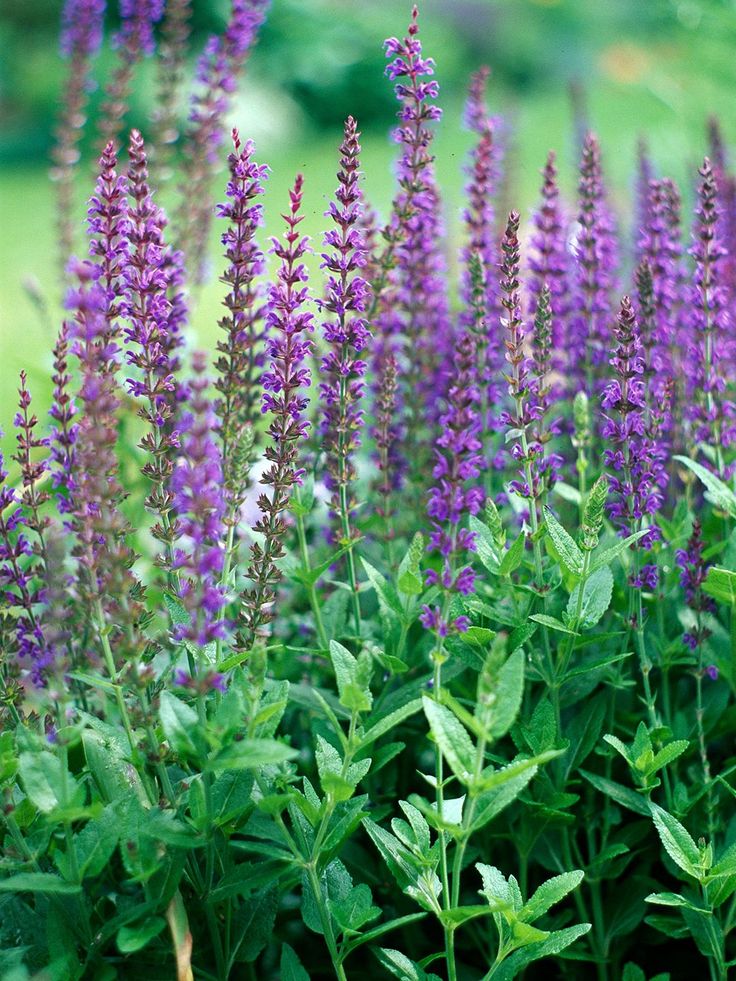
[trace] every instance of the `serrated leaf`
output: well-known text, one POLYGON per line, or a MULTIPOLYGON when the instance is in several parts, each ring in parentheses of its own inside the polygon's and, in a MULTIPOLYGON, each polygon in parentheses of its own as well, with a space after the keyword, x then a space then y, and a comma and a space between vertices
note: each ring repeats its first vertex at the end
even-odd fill
POLYGON ((578 583, 569 598, 566 611, 570 622, 574 624, 580 591, 583 588, 579 625, 584 628, 589 628, 594 626, 600 621, 610 605, 613 588, 613 577, 610 570, 606 565, 587 577, 584 583, 578 583))
POLYGON ((520 566, 523 559, 525 549, 526 535, 522 532, 503 555, 499 567, 498 573, 502 576, 508 576, 520 566))
POLYGON ((490 528, 476 517, 471 515, 468 520, 470 529, 475 535, 476 554, 482 565, 494 575, 499 574, 501 557, 499 553, 490 528))
POLYGON ((406 553, 400 562, 397 575, 397 586, 400 592, 409 596, 419 595, 423 590, 423 585, 420 564, 424 549, 424 537, 417 531, 406 553))
POLYGON ((649 806, 645 798, 629 788, 603 777, 580 769, 580 773, 593 787, 609 797, 617 803, 643 816, 650 816, 649 806))
POLYGON ((685 872, 695 878, 699 878, 702 873, 698 867, 700 863, 700 855, 697 845, 682 824, 672 815, 655 804, 650 804, 652 818, 663 845, 673 862, 685 872))
POLYGON ((689 740, 677 740, 668 744, 655 754, 651 764, 645 769, 645 775, 649 775, 654 773, 661 769, 676 759, 686 751, 689 745, 689 740))
POLYGON ((576 870, 561 874, 545 881, 534 893, 519 913, 519 917, 527 922, 533 922, 545 913, 554 905, 558 903, 581 883, 584 877, 583 871, 576 870))
POLYGON ((475 749, 466 729, 449 709, 426 696, 422 700, 423 707, 433 737, 454 774, 462 783, 467 784, 471 781, 475 765, 475 749))
POLYGON ((554 545, 560 560, 564 567, 569 573, 577 578, 581 577, 583 565, 583 554, 574 540, 558 521, 549 507, 545 507, 546 528, 554 545))
POLYGON ((75 883, 67 882, 55 875, 48 873, 39 873, 25 872, 0 880, 0 892, 26 892, 53 894, 76 894, 81 892, 81 886, 75 883))
MULTIPOLYGON (((524 671, 525 659, 522 650, 517 649, 506 660, 496 672, 483 670, 479 676, 475 715, 490 740, 497 740, 504 736, 516 720, 522 701, 524 686, 524 671)), ((495 651, 490 651, 487 661, 495 657, 495 651)))
POLYGON ((361 557, 361 561, 369 581, 376 593, 381 611, 387 618, 396 617, 402 620, 404 619, 404 610, 398 595, 393 585, 373 566, 361 557))
POLYGON ((672 907, 681 907, 693 909, 709 915, 711 911, 694 905, 682 895, 671 892, 661 892, 659 893, 652 893, 645 897, 645 901, 656 905, 660 905, 672 907))
POLYGON ((196 758, 200 752, 191 734, 198 732, 199 720, 195 710, 167 690, 161 692, 160 701, 159 716, 165 737, 172 749, 175 753, 186 758, 196 758))
POLYGON ((380 948, 374 951, 381 965, 401 981, 440 981, 439 977, 432 973, 427 973, 424 969, 398 950, 380 948))
POLYGON ((532 614, 529 619, 558 632, 571 635, 575 635, 576 631, 572 630, 559 620, 552 616, 544 614, 532 614))
POLYGON ((590 931, 591 924, 583 923, 560 930, 556 930, 550 933, 549 937, 537 944, 531 944, 514 952, 496 968, 484 976, 483 981, 490 981, 491 976, 494 981, 512 981, 531 963, 542 958, 556 955, 590 931))
POLYGON ((644 529, 618 541, 612 546, 600 552, 595 552, 592 557, 589 570, 590 574, 596 572, 602 568, 610 566, 615 559, 626 551, 630 546, 649 533, 649 529, 644 529))
POLYGON ((719 567, 711 567, 708 571, 706 579, 702 587, 705 592, 719 601, 732 605, 736 604, 736 573, 730 570, 719 567))
POLYGON ((365 925, 377 919, 381 914, 381 910, 372 904, 372 896, 369 886, 363 883, 352 887, 348 895, 342 899, 328 901, 328 907, 341 933, 356 933, 365 925))
POLYGON ((285 943, 282 946, 282 950, 280 962, 280 981, 310 981, 309 975, 302 965, 296 953, 289 944, 285 943))
POLYGON ((702 465, 684 456, 677 455, 673 458, 683 464, 697 476, 706 488, 706 498, 718 508, 727 512, 730 517, 736 517, 736 496, 730 488, 718 477, 702 465))

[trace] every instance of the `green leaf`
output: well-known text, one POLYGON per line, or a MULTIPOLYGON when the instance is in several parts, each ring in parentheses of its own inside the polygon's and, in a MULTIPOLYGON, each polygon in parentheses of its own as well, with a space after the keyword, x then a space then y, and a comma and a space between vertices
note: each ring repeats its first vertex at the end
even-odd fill
POLYGON ((419 912, 406 915, 384 923, 349 940, 345 945, 345 953, 347 954, 362 944, 369 943, 388 932, 398 929, 415 922, 426 917, 427 912, 419 912))
POLYGON ((674 816, 655 804, 650 804, 651 814, 656 828, 665 849, 674 863, 685 872, 695 878, 700 878, 701 874, 700 866, 700 855, 697 845, 684 827, 674 816))
POLYGON ((736 496, 726 484, 704 466, 684 456, 676 455, 674 459, 688 467, 701 481, 705 485, 707 492, 705 496, 716 507, 728 513, 730 517, 736 517, 736 496))
POLYGON ((736 604, 736 572, 719 567, 711 567, 708 571, 706 579, 702 587, 705 592, 719 601, 732 605, 736 604))
POLYGON ((417 698, 398 709, 379 719, 365 730, 361 738, 361 748, 365 748, 379 738, 398 726, 401 722, 415 714, 422 708, 422 700, 417 698))
POLYGON ((254 769, 269 765, 277 765, 292 759, 298 755, 296 750, 278 741, 266 739, 246 739, 239 742, 234 742, 226 746, 207 762, 205 769, 209 771, 216 771, 254 769))
POLYGON ((490 915, 493 911, 488 905, 472 905, 455 907, 446 910, 442 910, 440 914, 440 922, 449 927, 455 929, 470 920, 486 915, 490 915))
POLYGON ((466 729, 449 709, 424 695, 421 702, 433 737, 454 774, 462 782, 467 784, 471 781, 475 766, 475 749, 466 729))
POLYGON ((663 747, 660 751, 656 753, 651 763, 645 771, 645 775, 653 774, 667 765, 684 753, 687 749, 689 745, 689 740, 676 740, 663 747))
POLYGON ((381 965, 401 981, 440 981, 439 977, 432 973, 428 973, 421 967, 398 950, 380 948, 374 951, 381 965))
POLYGON ((132 953, 142 949, 165 928, 166 922, 163 918, 155 916, 148 918, 140 923, 121 927, 118 931, 116 939, 117 946, 121 953, 132 953))
POLYGON ((370 665, 370 655, 365 655, 363 663, 352 655, 346 648, 335 640, 331 640, 329 647, 330 657, 335 673, 338 689, 341 704, 352 711, 361 712, 370 710, 373 702, 373 698, 368 683, 371 675, 365 669, 365 657, 370 665))
POLYGON ((310 981, 309 975, 302 965, 297 955, 293 949, 289 944, 285 943, 282 946, 279 978, 283 981, 310 981))
POLYGON ((399 591, 405 595, 410 596, 420 595, 423 590, 423 583, 420 564, 424 549, 424 539, 421 533, 417 532, 399 565, 397 577, 397 586, 399 591))
POLYGON ((546 527, 554 545, 562 565, 570 574, 578 578, 582 575, 583 557, 581 550, 569 534, 558 521, 549 507, 545 507, 546 527))
POLYGON ((504 576, 508 576, 520 566, 523 559, 525 548, 526 536, 523 531, 504 554, 501 560, 499 568, 499 575, 504 576))
POLYGON ((475 516, 469 516, 469 528, 475 535, 476 553, 483 566, 494 575, 499 574, 501 557, 500 556, 490 528, 475 516))
POLYGON ((174 753, 185 758, 196 758, 199 754, 199 750, 192 735, 197 733, 199 725, 198 717, 195 710, 167 690, 161 692, 159 716, 165 737, 174 753))
POLYGON ((595 626, 605 614, 611 602, 613 586, 613 577, 609 568, 605 566, 589 576, 584 583, 577 584, 569 598, 566 611, 569 618, 568 622, 584 628, 589 628, 595 626), (579 596, 581 587, 583 589, 579 623, 575 624, 575 620, 579 596))
POLYGON ((645 798, 629 788, 608 779, 581 769, 580 773, 593 787, 609 797, 617 803, 643 816, 650 816, 649 806, 645 798))
POLYGON ((520 795, 537 772, 538 767, 534 766, 526 769, 512 777, 499 786, 478 795, 476 803, 475 815, 469 829, 473 833, 487 824, 520 795))
POLYGON ((572 630, 559 620, 552 616, 544 614, 532 614, 530 619, 542 625, 559 632, 571 635, 575 635, 576 631, 572 630))
POLYGON ((377 595, 380 609, 383 615, 389 618, 396 617, 403 621, 405 615, 403 607, 396 591, 392 584, 376 569, 361 556, 361 561, 369 581, 377 595))
POLYGON ((609 567, 616 558, 625 552, 628 548, 645 535, 649 533, 649 529, 643 529, 623 539, 619 540, 612 546, 599 553, 594 553, 591 562, 589 570, 591 574, 605 567, 609 567))
POLYGON ((560 930, 553 931, 547 939, 538 943, 534 943, 514 952, 495 969, 485 975, 483 981, 512 981, 532 962, 548 956, 555 956, 591 930, 591 924, 583 923, 560 930))
POLYGON ((492 662, 497 656, 493 649, 489 652, 484 669, 479 676, 475 716, 485 731, 489 739, 496 740, 504 736, 516 720, 521 704, 524 687, 524 671, 525 659, 522 649, 517 649, 501 666, 497 672, 494 671, 492 662))
POLYGON ((541 765, 563 754, 564 750, 548 750, 530 758, 524 758, 515 760, 503 767, 497 769, 486 768, 475 787, 480 793, 499 787, 515 779, 521 774, 530 769, 535 770, 541 765))
POLYGON ((554 905, 559 902, 572 891, 579 886, 584 877, 583 871, 577 870, 564 873, 547 880, 537 889, 519 913, 519 917, 527 922, 533 922, 545 913, 554 905))
POLYGON ((347 896, 339 900, 330 900, 327 905, 339 929, 343 934, 356 933, 365 925, 377 919, 381 914, 381 910, 372 904, 372 896, 369 886, 363 883, 353 886, 347 896))
POLYGON ((645 901, 653 904, 666 906, 688 908, 706 914, 710 915, 712 911, 697 906, 692 903, 682 895, 670 892, 663 892, 659 893, 652 893, 645 897, 645 901))
POLYGON ((22 751, 19 756, 19 775, 25 792, 34 805, 43 813, 50 813, 55 809, 63 805, 70 808, 81 807, 84 801, 84 788, 75 781, 71 774, 67 773, 65 779, 62 775, 61 762, 54 754, 45 750, 34 752, 22 751))
POLYGON ((28 892, 52 894, 76 894, 81 892, 81 886, 64 880, 55 875, 47 873, 35 873, 27 872, 17 874, 5 879, 0 879, 0 892, 28 892))
POLYGON ((167 609, 171 621, 174 626, 182 626, 191 624, 191 618, 189 614, 182 604, 168 593, 164 593, 164 603, 167 609))

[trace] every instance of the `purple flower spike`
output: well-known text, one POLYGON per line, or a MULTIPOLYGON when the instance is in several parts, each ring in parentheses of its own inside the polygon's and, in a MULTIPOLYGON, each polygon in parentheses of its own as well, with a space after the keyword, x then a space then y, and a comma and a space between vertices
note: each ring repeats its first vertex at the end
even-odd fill
POLYGON ((693 523, 691 536, 685 549, 681 549, 676 552, 676 561, 681 570, 680 583, 684 591, 687 604, 694 614, 696 621, 695 628, 683 635, 684 642, 694 652, 711 636, 711 631, 706 625, 703 619, 703 614, 713 614, 716 609, 715 600, 703 591, 702 587, 707 577, 710 564, 704 559, 703 554, 705 548, 700 521, 696 518, 693 523))
POLYGON ((90 239, 89 253, 93 266, 93 277, 104 290, 107 298, 107 308, 108 332, 111 339, 118 334, 117 319, 120 315, 126 286, 125 273, 129 258, 129 236, 130 228, 126 177, 116 173, 117 160, 112 143, 108 143, 99 161, 99 172, 94 194, 89 202, 87 227, 90 239))
POLYGON ((62 325, 54 350, 53 372, 52 379, 54 386, 52 404, 49 414, 55 422, 49 439, 50 455, 49 467, 51 474, 52 485, 56 492, 59 514, 68 514, 72 509, 71 499, 74 493, 76 484, 75 445, 79 427, 75 402, 69 391, 71 376, 69 372, 68 357, 70 324, 65 321, 62 325))
POLYGON ((219 420, 219 437, 222 448, 225 484, 229 497, 228 521, 236 523, 248 485, 250 450, 245 444, 253 432, 259 414, 260 376, 264 362, 263 341, 263 310, 255 279, 264 269, 264 256, 255 238, 262 221, 262 205, 256 201, 262 193, 268 169, 252 160, 254 147, 251 141, 241 144, 238 132, 233 130, 234 152, 229 155, 230 180, 227 185, 228 202, 218 207, 218 217, 226 219, 229 225, 221 238, 228 264, 222 279, 229 289, 224 301, 227 313, 218 324, 226 334, 226 340, 218 340, 217 377, 215 384, 219 397, 214 407, 219 420))
POLYGON ((182 452, 173 469, 170 483, 174 507, 178 517, 178 542, 174 554, 174 566, 180 579, 179 596, 190 617, 190 622, 176 626, 174 633, 176 640, 187 639, 200 646, 224 638, 228 626, 221 614, 226 602, 225 590, 220 581, 224 563, 223 539, 225 504, 221 455, 215 437, 215 417, 212 405, 206 394, 209 383, 205 377, 206 355, 198 351, 193 358, 194 378, 190 386, 190 411, 182 417, 182 452))
POLYGON ((63 269, 74 250, 75 229, 74 214, 74 172, 80 156, 79 145, 85 121, 90 88, 90 76, 91 60, 98 51, 102 43, 105 0, 66 0, 63 8, 60 43, 62 54, 71 60, 62 100, 62 106, 55 134, 55 144, 52 151, 54 165, 52 176, 57 185, 57 197, 60 263, 63 269))
MULTIPOLYGON (((474 294, 480 286, 482 293, 482 311, 486 326, 486 364, 497 365, 502 357, 502 341, 497 331, 489 328, 500 316, 498 285, 494 274, 499 262, 494 201, 499 191, 501 180, 500 150, 497 135, 499 120, 490 116, 485 100, 484 90, 490 69, 483 68, 472 76, 466 111, 466 122, 478 135, 478 141, 472 150, 467 171, 470 180, 466 186, 468 207, 463 214, 468 241, 462 252, 463 265, 461 291, 464 307, 460 320, 461 327, 468 328, 477 319, 472 308, 478 304, 474 294), (474 283, 471 258, 474 254, 480 261, 481 284, 474 283)), ((495 373, 488 371, 488 400, 494 404, 500 394, 499 387, 494 381, 495 373)))
POLYGON ((480 437, 481 425, 478 410, 480 394, 475 378, 476 360, 475 342, 472 333, 464 333, 458 341, 454 360, 455 372, 446 397, 446 410, 440 417, 441 434, 435 442, 435 466, 432 473, 437 484, 430 490, 427 513, 433 525, 428 548, 439 555, 441 563, 440 571, 430 570, 427 574, 428 583, 440 586, 444 600, 442 606, 424 606, 420 618, 424 627, 437 635, 436 658, 442 659, 442 641, 451 634, 468 630, 469 622, 464 615, 449 619, 450 602, 455 595, 467 596, 474 592, 474 573, 471 567, 463 564, 475 549, 475 535, 461 526, 464 518, 478 513, 484 501, 483 489, 472 485, 485 466, 480 437))
POLYGON ((150 56, 155 52, 154 26, 162 18, 164 10, 164 0, 120 0, 121 30, 113 39, 113 45, 137 45, 141 53, 150 56))
POLYGON ((615 285, 615 273, 618 260, 613 218, 606 202, 602 179, 599 144, 594 134, 588 134, 584 145, 580 170, 578 223, 573 250, 574 258, 573 314, 570 321, 569 360, 576 387, 592 394, 606 361, 608 349, 608 324, 611 316, 610 295, 615 285))
POLYGON ((395 91, 401 107, 398 113, 400 124, 394 132, 394 139, 403 147, 398 166, 399 195, 394 203, 394 221, 397 225, 396 233, 395 308, 399 315, 400 326, 394 322, 404 339, 407 370, 402 374, 403 384, 402 400, 408 410, 407 442, 414 441, 428 406, 430 413, 437 397, 444 389, 446 364, 452 352, 452 332, 446 293, 444 257, 441 248, 442 227, 439 194, 436 184, 433 159, 428 149, 435 134, 430 124, 441 118, 441 109, 432 103, 439 95, 439 85, 434 79, 434 60, 423 56, 418 24, 418 11, 415 5, 407 34, 403 39, 389 38, 385 43, 386 55, 390 60, 385 73, 396 82, 395 91))
POLYGON ((282 576, 275 563, 284 553, 283 541, 287 525, 282 515, 288 504, 293 486, 300 483, 304 471, 298 466, 299 446, 307 435, 309 424, 305 416, 308 399, 306 392, 312 379, 305 363, 313 343, 304 335, 313 331, 312 314, 304 309, 308 301, 307 271, 303 259, 308 250, 308 239, 300 235, 303 177, 299 174, 290 193, 290 209, 284 217, 287 227, 283 242, 274 238, 272 252, 281 260, 277 280, 270 290, 267 317, 267 352, 270 363, 262 378, 264 392, 261 410, 272 418, 268 428, 270 444, 264 454, 271 465, 260 480, 268 489, 259 496, 258 505, 262 515, 253 528, 264 537, 263 546, 257 542, 251 546, 251 562, 247 573, 254 585, 244 596, 242 602, 240 644, 249 649, 274 616, 275 588, 282 576))
POLYGON ((61 52, 66 57, 91 58, 100 50, 103 37, 103 22, 106 4, 106 0, 66 0, 63 8, 60 41, 61 52))
POLYGON ((543 172, 543 182, 541 192, 542 201, 532 218, 534 229, 531 237, 528 263, 531 274, 528 279, 529 310, 532 317, 536 314, 543 289, 548 287, 550 294, 552 365, 572 385, 574 377, 571 352, 568 347, 568 327, 571 310, 571 256, 568 250, 566 224, 561 208, 554 152, 550 151, 543 172))
POLYGON ((271 0, 233 0, 230 19, 223 35, 210 37, 197 67, 198 89, 190 109, 188 130, 184 150, 185 164, 182 211, 180 217, 183 230, 183 247, 189 268, 194 274, 196 282, 202 282, 206 271, 205 259, 212 209, 210 189, 213 174, 225 136, 224 123, 248 53, 266 16, 271 0))
POLYGON ((322 255, 322 267, 328 270, 326 297, 320 308, 330 316, 323 324, 324 339, 330 347, 321 362, 322 378, 320 393, 323 409, 322 425, 323 444, 327 454, 328 486, 332 493, 332 517, 336 519, 335 540, 350 539, 357 533, 350 526, 356 504, 351 495, 351 485, 355 478, 354 453, 359 446, 363 417, 361 406, 367 363, 358 356, 368 344, 370 336, 364 316, 370 297, 370 289, 361 272, 366 262, 365 246, 359 224, 362 214, 361 193, 358 185, 360 145, 355 120, 349 116, 345 124, 338 178, 340 185, 327 214, 336 226, 325 234, 324 245, 331 251, 322 255))
MULTIPOLYGON (((642 348, 637 321, 629 297, 622 298, 619 316, 613 330, 616 345, 611 362, 614 378, 606 387, 602 400, 605 415, 600 436, 609 443, 604 455, 604 464, 615 472, 609 479, 609 487, 612 492, 607 505, 609 515, 624 537, 642 528, 642 521, 654 515, 662 504, 662 496, 656 481, 652 442, 647 433, 647 411, 642 348)), ((652 526, 646 535, 635 544, 637 549, 648 549, 659 536, 657 526, 652 526)))
POLYGON ((171 422, 175 407, 176 385, 169 356, 171 346, 169 339, 172 305, 168 297, 172 259, 164 240, 165 217, 153 200, 148 182, 147 159, 142 137, 135 129, 131 134, 128 185, 133 204, 130 210, 128 231, 129 255, 123 271, 125 288, 121 311, 129 322, 124 331, 126 343, 126 365, 139 369, 137 375, 126 380, 129 393, 143 402, 138 412, 149 428, 139 445, 148 454, 142 473, 151 480, 153 486, 145 505, 161 518, 153 530, 153 535, 167 547, 167 563, 171 566, 172 544, 176 536, 176 525, 170 514, 173 504, 167 485, 172 472, 172 455, 179 442, 178 432, 172 429, 171 422))
POLYGON ((731 444, 736 436, 736 410, 733 403, 724 397, 728 365, 731 355, 728 332, 730 324, 724 280, 724 259, 726 252, 721 242, 719 224, 720 211, 716 181, 710 161, 706 158, 700 172, 701 180, 698 190, 698 204, 693 232, 693 245, 690 252, 695 262, 695 273, 690 299, 690 315, 695 327, 690 336, 686 415, 690 422, 693 438, 698 442, 712 444, 716 453, 716 468, 721 476, 725 476, 722 448, 731 444))

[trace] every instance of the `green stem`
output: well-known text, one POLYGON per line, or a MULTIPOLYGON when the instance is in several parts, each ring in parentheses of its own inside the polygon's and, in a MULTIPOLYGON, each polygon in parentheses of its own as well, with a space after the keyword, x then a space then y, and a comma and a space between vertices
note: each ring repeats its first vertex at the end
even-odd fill
MULTIPOLYGON (((440 828, 438 832, 438 838, 440 846, 440 864, 442 888, 442 905, 444 910, 449 910, 451 906, 447 853, 447 839, 444 830, 440 828)), ((436 801, 438 815, 442 821, 444 812, 443 759, 440 747, 436 743, 435 752, 436 801)), ((449 981, 456 981, 456 970, 454 950, 454 932, 450 926, 443 924, 445 944, 445 956, 449 981)), ((439 701, 441 694, 441 666, 444 660, 443 645, 443 640, 438 636, 433 656, 434 667, 433 682, 434 697, 439 701)), ((443 620, 447 613, 443 611, 443 620)))
POLYGON ((347 981, 347 977, 343 966, 341 962, 329 913, 325 906, 321 885, 314 866, 311 862, 306 867, 307 873, 318 910, 319 916, 327 946, 338 981, 347 981))
MULTIPOLYGON (((314 618, 316 631, 321 648, 325 650, 329 650, 329 644, 316 591, 315 584, 310 582, 306 587, 310 604, 314 618)), ((297 512, 296 517, 297 532, 303 568, 307 574, 311 569, 303 514, 297 512)), ((300 495, 297 487, 296 498, 300 502, 300 495)))

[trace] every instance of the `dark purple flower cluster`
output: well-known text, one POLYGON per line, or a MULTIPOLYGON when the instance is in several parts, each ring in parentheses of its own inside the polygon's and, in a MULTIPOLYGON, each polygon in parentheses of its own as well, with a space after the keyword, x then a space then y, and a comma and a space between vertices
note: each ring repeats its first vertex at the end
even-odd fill
POLYGON ((53 391, 52 404, 49 414, 55 422, 48 440, 49 450, 49 467, 53 487, 56 491, 57 505, 60 514, 68 514, 72 507, 71 501, 75 488, 75 446, 79 425, 77 419, 77 408, 69 389, 71 378, 68 362, 69 336, 70 325, 66 320, 62 325, 53 353, 53 391))
POLYGON ((247 485, 248 458, 243 458, 247 430, 252 430, 258 415, 260 373, 264 363, 263 341, 265 336, 262 324, 263 311, 255 281, 264 268, 264 256, 256 240, 256 233, 262 222, 262 205, 256 201, 263 192, 263 184, 267 176, 267 167, 257 164, 252 158, 254 147, 251 141, 241 144, 238 132, 233 130, 234 152, 227 157, 231 176, 226 189, 228 202, 218 206, 217 214, 228 221, 228 227, 221 237, 228 265, 221 279, 229 287, 224 302, 227 312, 218 325, 226 334, 226 339, 218 341, 217 378, 215 385, 219 394, 215 409, 219 422, 219 434, 222 450, 225 483, 230 497, 231 509, 228 520, 236 521, 247 485))
POLYGON ((528 262, 530 273, 527 282, 530 316, 535 317, 543 290, 547 286, 550 294, 549 305, 551 321, 551 333, 552 367, 559 372, 565 372, 562 387, 574 388, 575 373, 568 370, 572 352, 568 349, 567 329, 571 312, 570 286, 571 282, 571 256, 568 249, 566 225, 560 201, 554 152, 549 152, 543 174, 543 182, 541 192, 542 201, 532 218, 534 230, 531 236, 528 262))
POLYGON ((241 642, 248 648, 274 615, 275 587, 282 577, 274 562, 284 554, 283 540, 287 529, 283 514, 288 504, 293 486, 300 483, 304 472, 298 465, 299 445, 307 435, 309 424, 305 415, 311 376, 305 362, 312 349, 311 339, 305 335, 313 331, 313 315, 305 309, 309 296, 307 271, 303 259, 308 250, 308 239, 300 234, 298 227, 302 220, 303 177, 299 174, 291 191, 289 212, 283 216, 286 223, 284 242, 274 239, 272 251, 280 261, 277 279, 270 289, 266 322, 269 366, 262 376, 263 395, 262 412, 272 415, 268 431, 270 440, 264 455, 271 465, 260 480, 271 491, 260 494, 258 501, 261 517, 254 526, 254 530, 263 536, 263 545, 256 541, 251 548, 251 563, 247 573, 254 586, 243 598, 241 617, 241 642))
POLYGON ((366 346, 371 336, 364 316, 370 297, 370 289, 361 272, 366 262, 365 246, 359 223, 362 216, 362 198, 358 182, 360 145, 355 119, 349 116, 345 124, 336 197, 326 214, 336 226, 325 234, 324 243, 329 252, 322 254, 322 267, 328 270, 326 297, 319 305, 330 316, 323 324, 323 336, 329 347, 321 362, 322 379, 320 389, 323 414, 321 428, 327 458, 328 486, 332 493, 332 514, 337 520, 336 539, 353 537, 350 522, 355 505, 351 495, 351 485, 355 477, 353 456, 360 444, 360 433, 363 421, 362 401, 367 363, 357 356, 366 346))
POLYGON ((271 0, 233 0, 230 17, 224 35, 210 37, 197 66, 198 91, 192 101, 184 155, 185 159, 182 213, 183 248, 196 281, 201 282, 205 267, 205 254, 212 212, 210 189, 213 173, 225 136, 223 124, 247 55, 265 18, 271 0))
POLYGON ((215 436, 215 416, 211 401, 207 398, 206 357, 201 351, 193 356, 194 377, 190 384, 189 410, 181 418, 181 453, 177 458, 171 474, 170 483, 173 505, 178 521, 178 538, 173 565, 179 579, 178 594, 191 620, 174 628, 175 639, 186 639, 203 646, 224 636, 228 625, 221 614, 226 602, 226 594, 221 579, 224 563, 224 522, 226 502, 223 486, 222 458, 215 436))
POLYGON ((412 441, 425 416, 424 409, 430 410, 445 387, 445 364, 452 351, 452 332, 446 293, 444 256, 441 249, 442 227, 440 199, 435 177, 433 157, 428 150, 434 135, 430 124, 441 117, 441 109, 432 103, 439 95, 439 85, 434 78, 434 60, 423 57, 418 24, 418 11, 415 5, 407 34, 403 39, 389 38, 385 43, 386 56, 391 59, 386 68, 387 77, 396 81, 395 91, 401 107, 398 113, 400 124, 394 132, 394 139, 403 147, 398 166, 399 195, 394 204, 393 221, 399 225, 395 255, 393 315, 400 319, 392 325, 402 339, 406 369, 400 377, 403 401, 408 411, 407 441, 412 441))
POLYGON ((676 561, 681 570, 680 581, 685 593, 686 602, 695 615, 696 623, 695 628, 684 633, 683 640, 688 647, 694 651, 707 640, 711 633, 710 629, 702 622, 702 614, 715 614, 716 606, 714 599, 704 592, 703 588, 710 565, 703 557, 705 545, 702 535, 702 526, 697 517, 693 522, 692 531, 686 548, 676 551, 676 561))
POLYGON ((700 171, 701 180, 698 190, 698 204, 693 232, 693 244, 690 251, 695 263, 694 281, 691 289, 690 310, 695 329, 689 332, 687 386, 688 404, 686 411, 692 430, 692 436, 699 443, 714 443, 717 457, 716 468, 723 475, 725 470, 721 449, 730 445, 736 437, 736 409, 732 401, 725 397, 726 373, 733 354, 733 345, 728 332, 730 321, 727 306, 727 291, 724 279, 724 259, 726 251, 720 239, 718 190, 710 161, 707 157, 700 171))
POLYGON ((87 227, 89 236, 89 252, 92 262, 92 276, 104 291, 107 301, 107 316, 110 337, 118 333, 117 319, 121 315, 125 290, 126 269, 130 256, 130 231, 129 208, 127 196, 128 184, 124 174, 117 175, 117 159, 112 142, 106 146, 100 159, 98 175, 95 191, 89 202, 87 227))
POLYGON ((588 134, 584 144, 580 169, 579 196, 579 209, 573 245, 574 261, 572 309, 569 326, 569 367, 577 389, 593 394, 595 381, 601 378, 601 367, 606 363, 609 347, 609 332, 608 325, 611 314, 611 293, 615 286, 615 274, 618 261, 613 217, 605 200, 598 140, 593 134, 588 134))
POLYGON ((440 586, 444 597, 443 605, 424 606, 420 618, 424 627, 434 631, 441 640, 453 632, 465 632, 469 625, 468 617, 461 615, 449 619, 449 606, 453 594, 470 595, 475 589, 475 575, 471 566, 466 564, 469 553, 475 552, 475 534, 462 526, 463 519, 480 511, 484 498, 483 489, 473 484, 484 468, 479 436, 481 425, 478 410, 480 394, 475 376, 475 343, 471 332, 462 333, 457 344, 455 358, 455 373, 446 396, 446 410, 440 417, 441 434, 435 442, 435 464, 432 475, 437 484, 430 490, 427 513, 433 525, 428 548, 440 555, 441 569, 427 571, 427 583, 440 586))
MULTIPOLYGON (((652 466, 652 444, 646 433, 647 408, 642 349, 636 317, 629 296, 624 296, 613 331, 616 346, 610 363, 614 370, 614 377, 605 388, 601 403, 604 411, 601 437, 609 443, 604 454, 604 464, 615 472, 609 479, 609 487, 612 493, 607 505, 609 515, 623 535, 630 535, 642 528, 642 520, 656 514, 662 499, 652 466)), ((658 537, 658 529, 654 525, 636 545, 647 550, 658 537)))
POLYGON ((135 47, 143 54, 148 56, 152 55, 155 49, 154 25, 160 21, 164 12, 164 0, 120 0, 121 29, 113 38, 113 45, 135 47))
POLYGON ((66 0, 62 13, 60 44, 62 54, 66 57, 78 57, 89 58, 98 52, 101 46, 103 37, 103 22, 107 0, 66 0))

